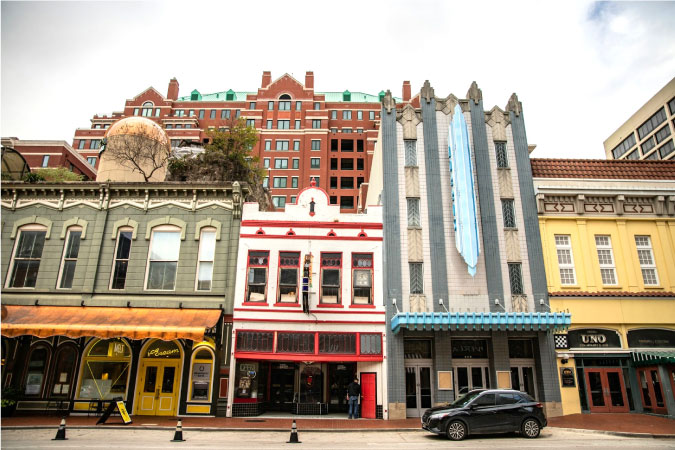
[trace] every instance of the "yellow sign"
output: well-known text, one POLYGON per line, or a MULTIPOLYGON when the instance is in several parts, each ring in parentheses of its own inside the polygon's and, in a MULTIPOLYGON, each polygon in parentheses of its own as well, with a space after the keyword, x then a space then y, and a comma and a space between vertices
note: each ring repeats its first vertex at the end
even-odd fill
POLYGON ((123 420, 125 424, 133 423, 127 411, 125 406, 124 401, 117 401, 116 404, 121 417, 123 420))

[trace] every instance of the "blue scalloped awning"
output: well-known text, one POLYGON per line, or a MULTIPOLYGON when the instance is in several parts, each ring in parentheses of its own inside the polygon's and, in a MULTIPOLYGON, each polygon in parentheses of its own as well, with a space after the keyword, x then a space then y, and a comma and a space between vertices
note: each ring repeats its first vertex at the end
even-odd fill
POLYGON ((568 328, 571 323, 571 314, 558 312, 530 313, 518 313, 514 312, 502 313, 463 313, 435 312, 433 313, 399 313, 391 319, 392 331, 396 334, 402 329, 422 331, 487 331, 491 330, 510 331, 536 331, 559 330, 568 328))

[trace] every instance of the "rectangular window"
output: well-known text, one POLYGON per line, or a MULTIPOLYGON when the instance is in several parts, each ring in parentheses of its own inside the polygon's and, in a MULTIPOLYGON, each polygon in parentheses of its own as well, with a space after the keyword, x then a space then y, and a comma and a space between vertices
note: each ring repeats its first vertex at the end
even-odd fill
POLYGON ((230 119, 231 115, 231 111, 229 110, 222 110, 221 113, 221 119, 230 119))
POLYGON ((311 158, 311 163, 310 168, 313 169, 320 169, 320 158, 311 158))
POLYGON ((300 141, 298 140, 294 140, 293 145, 293 150, 295 151, 299 151, 300 149, 300 141))
POLYGON ((298 111, 302 110, 302 102, 300 101, 296 101, 296 105, 295 103, 296 108, 294 108, 298 111))
POLYGON ((357 110, 357 120, 363 120, 363 111, 359 110, 358 112, 357 110))
POLYGON ((264 161, 264 168, 269 168, 270 166, 270 158, 264 158, 263 163, 264 161))
POLYGON ((264 147, 266 151, 267 151, 271 150, 272 142, 271 140, 265 140, 264 147))
POLYGON ((375 120, 375 111, 369 111, 369 120, 375 120))
POLYGON ((320 129, 321 127, 321 120, 319 119, 313 119, 312 122, 312 128, 315 129, 320 129))
POLYGON ((273 180, 273 187, 276 188, 286 188, 287 186, 287 177, 274 177, 273 180))
POLYGON ((134 116, 138 116, 139 114, 139 108, 134 108, 133 116, 134 114, 134 116))
POLYGON ((298 177, 292 177, 291 182, 292 180, 292 188, 298 188, 298 177))
POLYGON ((646 136, 667 119, 665 108, 662 107, 652 116, 644 123, 638 128, 638 133, 640 140, 646 136))
POLYGON ((595 238, 596 247, 600 269, 601 277, 603 285, 617 285, 617 280, 610 235, 606 236, 596 235, 595 238))
POLYGON ((351 139, 343 139, 340 141, 341 151, 348 152, 353 152, 354 150, 354 141, 351 139))
POLYGON ((372 292, 373 280, 373 254, 369 254, 353 253, 352 258, 353 297, 353 304, 372 304, 373 302, 372 292))
POLYGON ((314 110, 319 110, 321 109, 320 102, 314 102, 314 106, 313 104, 314 110))
POLYGON ((249 102, 249 110, 255 110, 256 106, 256 102, 249 102))
POLYGON ((92 167, 95 166, 97 157, 87 157, 87 161, 92 167))
POLYGON ((279 105, 278 109, 281 111, 289 111, 291 108, 291 101, 279 101, 279 105))
POLYGON ((364 159, 360 158, 356 159, 357 165, 356 169, 359 170, 364 170, 364 159))
POLYGON ((184 110, 176 110, 174 114, 176 118, 177 117, 184 117, 184 110))
POLYGON ((350 128, 344 128, 340 131, 342 131, 342 133, 352 133, 352 129, 350 128))
POLYGON ((242 352, 273 352, 274 332, 237 331, 236 338, 236 350, 242 352))
POLYGON ((151 290, 174 290, 175 286, 177 267, 179 256, 181 231, 165 230, 152 231, 149 259, 146 289, 151 290))
POLYGON ((340 162, 340 169, 343 170, 354 170, 354 160, 351 158, 342 158, 340 162))
POLYGON ((288 302, 289 303, 298 303, 298 275, 300 264, 300 252, 280 252, 279 261, 279 285, 278 292, 279 292, 277 301, 280 303, 288 302))
POLYGON ((364 140, 360 139, 359 139, 356 141, 357 145, 357 152, 363 152, 364 150, 364 140))
POLYGON ((266 128, 268 129, 272 129, 273 127, 273 120, 267 120, 266 123, 266 128))
POLYGON ((276 146, 276 150, 281 151, 285 151, 289 150, 289 141, 285 140, 277 140, 275 144, 276 146))
POLYGON ((343 189, 353 189, 354 187, 354 178, 352 177, 341 177, 340 182, 340 188, 343 189))
POLYGON ((559 266, 560 280, 562 285, 572 285, 576 284, 574 264, 571 243, 569 235, 555 235, 555 241, 557 252, 557 257, 559 266))
POLYGON ((331 188, 329 189, 337 189, 338 187, 338 177, 330 177, 329 183, 330 183, 329 187, 331 188))
POLYGON ((350 110, 343 110, 342 113, 342 119, 345 120, 351 120, 352 116, 352 111, 350 110))
POLYGON ((185 124, 185 128, 188 129, 192 128, 192 124, 185 124))
POLYGON ((331 120, 336 120, 337 118, 337 110, 331 110, 331 120))
POLYGON ((495 147, 497 163, 497 167, 501 168, 505 168, 509 167, 507 154, 506 147, 506 142, 495 142, 495 147))
POLYGON ((14 254, 11 279, 8 287, 19 288, 35 288, 46 235, 46 231, 40 230, 31 230, 27 229, 19 231, 19 235, 14 254))
POLYGON ((320 302, 323 304, 336 304, 340 303, 341 272, 342 262, 342 253, 325 253, 321 252, 321 291, 320 302))
POLYGON ((320 177, 318 176, 311 176, 310 179, 310 183, 311 185, 311 181, 314 180, 315 184, 316 187, 320 187, 320 177))
POLYGON ((172 129, 173 127, 173 125, 171 124, 167 124, 166 127, 166 129, 172 129))
POLYGON ((343 209, 353 209, 354 207, 354 197, 352 196, 341 196, 340 199, 340 208, 343 209))
POLYGON ((516 228, 515 208, 513 199, 502 199, 502 208, 504 228, 516 228))
POLYGON ((198 258, 197 281, 196 290, 205 291, 210 291, 212 285, 216 238, 216 230, 212 228, 206 228, 201 231, 198 258))
POLYGON ((81 229, 77 228, 73 228, 68 230, 62 258, 61 267, 58 285, 60 289, 71 289, 72 287, 77 260, 79 252, 81 235, 82 233, 81 229))
POLYGON ((338 159, 336 158, 331 158, 330 163, 330 169, 333 170, 338 170, 338 159))
POLYGON ((290 120, 278 120, 277 123, 277 128, 280 129, 290 129, 290 120))
POLYGON ((191 117, 195 116, 195 114, 194 110, 189 110, 189 112, 188 116, 191 117))
POLYGON ((90 141, 90 149, 99 149, 101 144, 101 140, 95 139, 94 139, 90 141))
POLYGON ((269 177, 264 177, 263 180, 263 187, 265 188, 269 188, 269 177))
POLYGON ((78 149, 84 149, 85 147, 86 140, 81 139, 78 144, 78 149))
POLYGON ((216 111, 217 110, 213 109, 211 110, 210 111, 210 119, 215 119, 216 117, 216 111))
POLYGON ((122 229, 118 231, 113 262, 113 271, 111 279, 110 289, 113 290, 124 289, 125 285, 130 255, 130 250, 132 242, 132 235, 133 233, 131 229, 122 229))
POLYGON ((423 263, 409 263, 410 281, 410 294, 423 294, 424 292, 423 267, 423 263))
POLYGON ((367 354, 374 355, 378 355, 382 353, 382 335, 378 333, 360 333, 360 354, 364 355, 367 354))
POLYGON ((285 208, 286 198, 285 196, 275 196, 273 197, 272 198, 273 204, 275 208, 285 208))
POLYGON ((675 97, 668 102, 670 113, 671 115, 675 115, 675 97))
POLYGON ((43 155, 42 163, 41 167, 48 167, 49 159, 50 159, 50 155, 43 155))
POLYGON ((407 209, 408 223, 408 227, 420 227, 420 198, 407 198, 407 209))
POLYGON ((295 204, 296 202, 296 198, 298 197, 294 196, 291 196, 290 201, 291 204, 295 204))
POLYGON ((299 170, 299 160, 298 158, 294 158, 292 162, 292 168, 297 170, 298 168, 299 170))
POLYGON ((311 150, 320 150, 321 148, 321 140, 311 140, 311 150))
POLYGON ((153 109, 150 107, 143 107, 141 111, 141 115, 144 117, 151 117, 152 115, 153 109))
POLYGON ((613 149, 611 152, 614 158, 617 159, 622 156, 635 146, 636 142, 635 135, 631 131, 631 134, 613 149))
POLYGON ((508 263, 509 278, 510 282, 511 294, 514 295, 523 295, 524 293, 522 277, 522 270, 521 263, 508 263))
POLYGON ((638 258, 640 265, 644 284, 650 286, 654 286, 659 284, 658 275, 653 254, 650 236, 640 236, 636 235, 635 239, 637 250, 638 258))
POLYGON ((273 109, 274 111, 274 101, 268 101, 268 110, 272 111, 273 109))
POLYGON ((319 333, 319 354, 356 354, 356 333, 319 333))
POLYGON ((364 177, 357 177, 357 182, 356 187, 359 188, 360 188, 361 184, 365 183, 364 182, 364 177))
POLYGON ((269 263, 269 251, 249 251, 247 272, 248 274, 247 281, 246 302, 265 302, 266 297, 267 274, 269 263))
POLYGON ((294 128, 296 129, 300 129, 301 127, 301 120, 295 120, 294 123, 294 128))
POLYGON ((161 112, 160 108, 156 108, 155 113, 155 117, 160 117, 160 112, 161 112))
POLYGON ((288 159, 286 158, 276 158, 275 161, 275 169, 287 169, 288 167, 288 159))
POLYGON ((235 117, 237 120, 240 116, 240 110, 238 109, 236 110, 235 111, 235 117))
POLYGON ((277 342, 276 353, 299 353, 314 354, 315 350, 315 333, 305 332, 277 332, 277 342))
POLYGON ((246 126, 251 128, 255 128, 255 119, 246 119, 246 126))
POLYGON ((182 129, 183 125, 182 127, 182 124, 176 124, 175 127, 177 129, 182 129))
POLYGON ((675 146, 673 140, 671 139, 659 148, 658 151, 662 159, 665 159, 667 155, 669 155, 675 148, 675 146))

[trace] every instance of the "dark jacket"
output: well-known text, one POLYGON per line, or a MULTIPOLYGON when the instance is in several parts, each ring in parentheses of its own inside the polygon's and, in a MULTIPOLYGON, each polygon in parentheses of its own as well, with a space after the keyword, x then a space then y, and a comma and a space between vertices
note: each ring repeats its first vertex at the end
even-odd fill
POLYGON ((358 382, 354 381, 352 381, 348 386, 348 395, 351 396, 359 396, 361 391, 361 388, 358 382))

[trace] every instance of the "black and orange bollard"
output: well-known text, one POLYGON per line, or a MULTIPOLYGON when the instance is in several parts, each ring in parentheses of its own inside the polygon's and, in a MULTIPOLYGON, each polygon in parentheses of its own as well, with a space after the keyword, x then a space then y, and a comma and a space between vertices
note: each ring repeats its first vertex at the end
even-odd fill
POLYGON ((288 440, 287 443, 301 443, 298 438, 297 428, 295 419, 294 421, 293 419, 292 426, 289 442, 288 440))
POLYGON ((175 432, 174 437, 171 441, 172 442, 184 442, 182 430, 182 422, 180 418, 179 417, 177 424, 175 432))
POLYGON ((67 440, 66 435, 66 424, 65 415, 62 419, 60 424, 56 435, 54 439, 51 440, 67 440))

